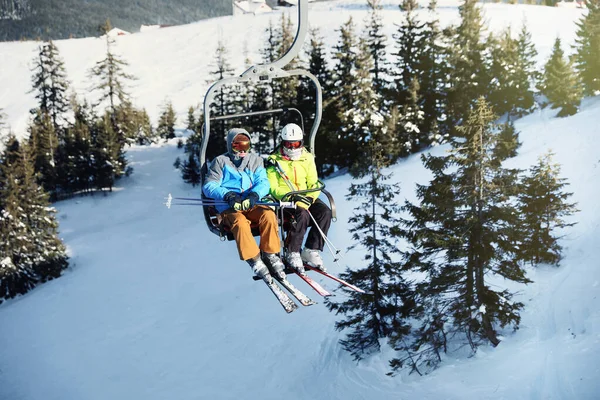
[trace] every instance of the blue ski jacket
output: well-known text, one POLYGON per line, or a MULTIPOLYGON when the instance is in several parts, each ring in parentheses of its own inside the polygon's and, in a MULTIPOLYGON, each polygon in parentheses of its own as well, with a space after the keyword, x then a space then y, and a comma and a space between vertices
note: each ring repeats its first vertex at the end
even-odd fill
MULTIPOLYGON (((253 153, 249 153, 243 158, 239 167, 236 167, 228 153, 216 157, 211 164, 203 186, 203 192, 206 196, 215 200, 222 200, 227 193, 231 191, 241 194, 243 200, 252 192, 257 193, 260 199, 269 194, 270 187, 263 161, 261 157, 253 153)), ((228 209, 229 205, 221 205, 216 207, 218 212, 222 212, 228 209)))

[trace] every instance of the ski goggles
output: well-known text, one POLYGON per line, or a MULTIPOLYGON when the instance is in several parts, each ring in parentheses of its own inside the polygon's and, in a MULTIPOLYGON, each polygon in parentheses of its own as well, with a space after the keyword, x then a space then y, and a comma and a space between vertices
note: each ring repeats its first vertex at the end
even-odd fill
POLYGON ((282 143, 283 147, 284 147, 288 149, 295 149, 299 148, 303 145, 303 141, 299 140, 300 141, 283 141, 282 143))
POLYGON ((236 136, 235 136, 231 144, 231 147, 234 152, 247 152, 249 151, 251 147, 251 143, 249 138, 246 135, 240 134, 236 136))

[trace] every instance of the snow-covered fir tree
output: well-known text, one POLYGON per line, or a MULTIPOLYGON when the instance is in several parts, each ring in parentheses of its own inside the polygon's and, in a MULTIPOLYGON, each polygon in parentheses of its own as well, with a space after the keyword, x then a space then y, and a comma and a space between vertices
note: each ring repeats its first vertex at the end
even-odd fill
POLYGON ((139 145, 146 145, 154 143, 158 140, 159 135, 153 127, 148 114, 144 108, 140 110, 134 110, 131 121, 131 129, 132 137, 135 143, 139 145))
POLYGON ((94 188, 98 190, 103 190, 107 188, 111 191, 114 185, 114 181, 125 173, 125 156, 122 145, 120 144, 118 136, 113 127, 111 120, 111 113, 107 110, 102 118, 97 119, 93 131, 93 141, 92 154, 94 175, 92 179, 94 183, 94 188))
POLYGON ((527 28, 527 24, 525 20, 517 38, 517 48, 518 58, 516 75, 515 80, 519 82, 518 91, 519 95, 516 98, 516 103, 513 112, 515 116, 521 116, 530 112, 534 106, 534 93, 533 89, 536 85, 540 78, 540 74, 537 67, 536 58, 538 53, 532 40, 531 34, 527 28))
POLYGON ((520 246, 519 253, 519 258, 534 265, 542 263, 557 265, 562 257, 562 247, 559 243, 560 237, 556 231, 574 225, 574 221, 570 223, 565 220, 577 211, 576 204, 567 202, 572 193, 563 191, 568 184, 565 178, 560 178, 560 165, 552 161, 553 155, 550 151, 539 158, 537 164, 531 167, 528 175, 523 178, 521 188, 519 192, 519 213, 521 217, 521 225, 523 241, 520 246))
POLYGON ((366 41, 362 38, 357 46, 359 50, 355 60, 354 81, 349 93, 352 103, 351 107, 347 109, 340 115, 341 127, 341 137, 337 140, 338 147, 348 159, 351 173, 355 176, 360 176, 367 172, 370 161, 361 156, 370 141, 380 133, 384 125, 384 115, 380 112, 381 97, 375 90, 370 73, 373 63, 372 57, 366 41))
POLYGON ((423 131, 424 112, 420 109, 419 84, 417 78, 413 78, 410 84, 408 93, 409 97, 405 100, 404 104, 397 106, 399 110, 397 123, 395 127, 395 135, 397 136, 398 144, 397 153, 401 156, 405 156, 419 150, 425 146, 429 138, 429 134, 423 131))
POLYGON ((182 178, 186 183, 190 183, 194 187, 200 184, 201 180, 201 176, 199 163, 196 157, 193 153, 188 153, 188 159, 181 164, 181 168, 182 178))
POLYGON ((161 138, 166 140, 171 139, 175 137, 175 131, 176 115, 171 101, 167 101, 163 107, 163 110, 160 116, 159 121, 157 127, 157 135, 161 138))
POLYGON ((365 249, 364 259, 368 264, 363 267, 353 267, 341 275, 343 279, 363 289, 366 293, 351 292, 343 301, 327 300, 327 307, 337 314, 343 314, 345 318, 336 322, 336 329, 350 331, 341 343, 345 350, 349 351, 356 361, 380 349, 380 339, 387 337, 392 331, 405 324, 402 320, 409 314, 412 306, 409 289, 401 274, 402 265, 398 248, 399 233, 398 224, 398 214, 400 209, 395 200, 400 192, 399 184, 386 183, 393 175, 383 173, 384 166, 388 164, 385 154, 387 150, 375 141, 370 141, 367 147, 370 154, 368 170, 364 172, 368 179, 365 183, 351 184, 347 198, 360 201, 349 221, 354 244, 350 249, 365 249))
POLYGON ((540 90, 547 98, 553 108, 562 108, 556 116, 561 117, 572 115, 576 113, 580 104, 582 93, 581 83, 579 77, 574 70, 572 62, 566 58, 562 49, 560 37, 555 40, 552 53, 544 68, 544 73, 540 85, 540 90))
POLYGON ((496 284, 492 285, 487 281, 494 276, 521 283, 529 282, 516 257, 516 209, 511 200, 518 171, 501 167, 502 159, 496 159, 495 149, 498 141, 498 128, 494 123, 496 118, 483 98, 479 98, 466 120, 458 129, 458 136, 452 139, 449 155, 443 156, 423 155, 424 166, 434 174, 430 184, 417 186, 418 204, 406 202, 404 210, 411 216, 404 221, 406 238, 411 245, 406 254, 406 264, 424 277, 416 285, 419 326, 414 330, 411 340, 404 341, 398 349, 401 353, 398 360, 403 360, 408 354, 413 367, 429 369, 438 365, 444 352, 448 351, 451 339, 458 337, 466 339, 474 351, 481 342, 497 345, 501 342, 497 330, 506 326, 518 327, 520 320, 519 311, 524 304, 511 300, 514 294, 496 284))
POLYGON ((535 64, 535 50, 529 42, 530 35, 524 25, 518 40, 513 38, 509 27, 505 30, 494 40, 488 45, 491 49, 491 59, 490 74, 492 78, 490 89, 489 99, 495 112, 499 115, 509 114, 514 115, 524 115, 532 109, 534 102, 534 98, 531 86, 534 77, 533 73, 535 64))
POLYGON ((69 87, 67 79, 67 75, 64 63, 60 56, 59 51, 55 44, 51 40, 40 45, 33 63, 32 89, 38 102, 38 107, 41 112, 49 114, 55 130, 60 136, 60 128, 63 124, 65 119, 65 114, 70 108, 67 92, 69 87))
POLYGON ((447 103, 448 125, 452 127, 465 120, 471 107, 478 98, 486 94, 488 89, 489 77, 484 58, 485 45, 481 38, 484 28, 484 24, 479 2, 475 0, 465 0, 459 7, 460 23, 454 30, 448 50, 448 94, 447 103))
POLYGON ((516 130, 513 122, 510 120, 503 124, 499 133, 497 142, 496 146, 494 150, 494 156, 493 158, 500 161, 517 156, 517 149, 521 146, 521 142, 519 142, 519 134, 516 130))
POLYGON ((33 153, 35 171, 37 172, 38 183, 42 185, 44 189, 55 197, 57 193, 57 180, 58 162, 57 158, 59 143, 59 139, 51 118, 50 114, 37 109, 36 113, 29 126, 29 142, 30 148, 33 153))
POLYGON ((385 90, 389 89, 389 67, 387 59, 387 38, 383 31, 383 25, 381 11, 382 9, 381 0, 367 0, 367 4, 369 8, 369 13, 365 28, 367 46, 369 47, 373 61, 373 67, 371 71, 373 84, 377 93, 384 95, 385 90))
POLYGON ((127 83, 135 79, 134 76, 125 72, 125 68, 130 64, 122 58, 113 52, 113 48, 115 44, 114 38, 106 36, 106 56, 103 60, 96 62, 95 66, 90 70, 90 77, 98 82, 91 89, 99 92, 99 98, 96 105, 105 104, 111 113, 114 113, 118 105, 130 100, 130 96, 126 89, 127 83))
MULTIPOLYGON (((306 54, 308 58, 308 71, 314 75, 319 82, 322 88, 323 103, 330 102, 329 91, 331 84, 331 72, 326 55, 324 41, 318 29, 311 29, 309 32, 309 42, 306 50, 306 54)), ((338 127, 334 127, 330 124, 330 120, 322 117, 319 132, 315 139, 315 145, 316 149, 310 149, 315 153, 316 157, 317 168, 320 176, 324 176, 333 172, 333 159, 331 153, 327 150, 331 148, 332 136, 336 132, 338 127)), ((307 133, 308 133, 314 122, 316 106, 316 89, 314 83, 306 79, 301 79, 298 91, 298 105, 304 117, 305 125, 307 133)))
MULTIPOLYGON (((329 133, 332 146, 330 153, 333 161, 337 167, 342 168, 350 166, 354 162, 357 149, 356 145, 352 143, 352 139, 346 136, 347 129, 351 127, 344 124, 348 121, 347 114, 353 110, 355 103, 353 96, 358 90, 358 78, 355 72, 357 60, 357 40, 355 34, 355 26, 353 21, 350 17, 339 29, 339 39, 334 48, 332 56, 333 62, 333 75, 330 90, 330 100, 324 105, 324 119, 329 121, 330 127, 336 130, 329 133)), ((372 86, 367 93, 374 93, 372 86)), ((370 82, 370 71, 367 77, 370 82)))
POLYGON ((401 24, 398 25, 398 30, 394 35, 396 52, 394 53, 395 67, 392 71, 392 75, 394 80, 394 103, 401 106, 410 100, 410 86, 415 79, 418 81, 422 72, 421 67, 421 55, 424 50, 423 45, 423 40, 425 24, 417 18, 416 10, 420 7, 416 0, 404 0, 399 7, 404 12, 404 17, 401 24))
POLYGON ((48 196, 41 186, 37 185, 31 149, 25 144, 20 145, 14 137, 9 137, 5 150, 0 159, 0 255, 0 301, 26 292, 39 283, 58 277, 68 265, 65 248, 58 236, 58 225, 54 216, 55 210, 49 207, 48 196))
POLYGON ((593 96, 600 94, 600 2, 597 0, 586 0, 587 12, 577 24, 578 28, 576 42, 575 46, 576 52, 574 56, 575 66, 579 73, 582 82, 584 95, 593 96))
POLYGON ((187 117, 186 121, 187 121, 186 125, 186 129, 193 131, 196 131, 197 127, 197 123, 195 114, 196 110, 192 105, 188 109, 187 117))
POLYGON ((92 190, 92 177, 94 176, 92 154, 92 137, 91 130, 94 123, 92 114, 87 102, 79 103, 74 97, 72 101, 74 112, 74 123, 70 125, 65 134, 64 143, 60 149, 59 163, 61 167, 58 172, 60 185, 68 192, 86 192, 92 190))
MULTIPOLYGON (((211 123, 210 139, 208 143, 207 152, 207 158, 211 159, 227 151, 226 142, 226 135, 230 125, 228 121, 222 120, 211 123)), ((211 115, 216 116, 221 116, 231 114, 236 112, 234 105, 234 93, 232 85, 223 85, 217 89, 212 100, 211 109, 211 115)), ((228 52, 223 39, 219 37, 215 57, 212 65, 213 69, 210 73, 210 81, 213 82, 232 76, 234 71, 230 64, 228 52)))
POLYGON ((423 112, 423 118, 419 126, 421 133, 428 135, 427 141, 422 141, 421 146, 433 144, 438 144, 444 141, 444 137, 448 132, 440 132, 440 126, 444 126, 446 118, 445 104, 446 100, 446 78, 448 74, 446 60, 445 62, 446 53, 444 37, 440 28, 435 0, 430 0, 428 8, 428 15, 423 32, 420 59, 419 90, 420 108, 423 112))
MULTIPOLYGON (((404 146, 400 154, 405 156, 431 143, 431 131, 436 122, 441 120, 444 94, 443 85, 443 51, 437 19, 433 17, 428 21, 423 21, 417 17, 418 3, 413 0, 404 0, 399 8, 404 12, 404 18, 395 35, 396 44, 395 63, 396 67, 393 71, 394 81, 394 92, 393 103, 401 117, 398 133, 404 146)), ((435 4, 429 5, 434 8, 435 4)))

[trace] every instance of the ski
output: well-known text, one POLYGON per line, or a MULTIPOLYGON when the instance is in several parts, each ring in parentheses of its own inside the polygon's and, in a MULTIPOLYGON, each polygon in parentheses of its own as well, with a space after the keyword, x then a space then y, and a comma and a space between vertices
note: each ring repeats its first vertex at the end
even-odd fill
POLYGON ((287 313, 291 313, 298 308, 298 305, 275 283, 274 279, 269 282, 264 279, 262 279, 271 290, 287 313))
POLYGON ((304 306, 308 306, 312 305, 316 303, 303 293, 294 286, 292 284, 287 278, 282 279, 274 278, 286 289, 304 306))
POLYGON ((368 293, 361 289, 356 286, 349 283, 337 277, 312 266, 306 263, 304 265, 307 270, 315 271, 337 282, 346 287, 350 288, 350 289, 360 293, 366 294, 368 293))
POLYGON ((308 276, 306 273, 302 274, 295 272, 299 277, 303 280, 320 295, 324 297, 331 296, 332 294, 326 290, 318 283, 308 276))

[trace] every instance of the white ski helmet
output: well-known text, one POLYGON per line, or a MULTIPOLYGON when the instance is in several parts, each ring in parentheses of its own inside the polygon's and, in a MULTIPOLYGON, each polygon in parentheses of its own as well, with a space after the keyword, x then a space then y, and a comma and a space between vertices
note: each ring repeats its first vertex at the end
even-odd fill
POLYGON ((281 145, 283 154, 288 157, 292 160, 298 160, 302 154, 303 140, 303 134, 302 130, 298 125, 293 123, 289 123, 282 128, 280 136, 282 141, 281 145))

